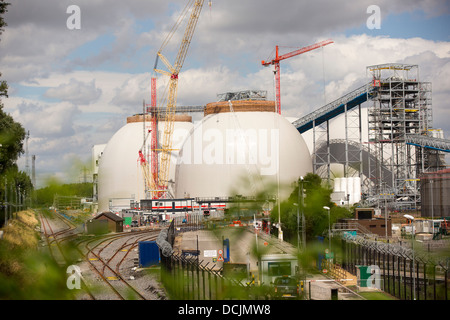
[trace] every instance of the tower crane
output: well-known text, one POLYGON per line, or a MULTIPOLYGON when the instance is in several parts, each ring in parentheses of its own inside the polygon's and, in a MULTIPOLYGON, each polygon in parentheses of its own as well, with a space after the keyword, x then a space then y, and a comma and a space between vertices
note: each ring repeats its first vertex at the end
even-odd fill
POLYGON ((157 198, 165 197, 167 194, 169 176, 170 162, 172 149, 172 140, 174 125, 174 119, 176 108, 178 80, 179 73, 184 63, 194 32, 205 0, 190 0, 183 11, 182 16, 186 15, 190 8, 192 8, 191 12, 177 56, 173 65, 171 65, 167 58, 162 54, 162 50, 171 38, 181 22, 181 16, 164 42, 157 54, 157 59, 154 71, 169 77, 167 104, 165 118, 165 123, 160 152, 160 160, 158 168, 158 180, 155 185, 157 186, 157 198), (157 65, 158 60, 162 61, 169 71, 157 69, 157 65))
POLYGON ((276 46, 275 51, 275 58, 270 61, 263 61, 260 63, 264 66, 274 65, 275 81, 276 89, 276 108, 278 113, 281 114, 281 85, 280 81, 281 77, 280 72, 280 61, 293 57, 298 55, 324 46, 334 42, 331 40, 326 40, 321 42, 305 47, 299 49, 279 56, 279 46, 276 46))

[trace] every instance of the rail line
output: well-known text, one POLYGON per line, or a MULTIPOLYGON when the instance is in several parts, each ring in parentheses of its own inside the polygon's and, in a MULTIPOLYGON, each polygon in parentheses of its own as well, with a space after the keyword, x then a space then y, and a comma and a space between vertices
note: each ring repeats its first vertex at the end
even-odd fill
MULTIPOLYGON (((71 222, 57 214, 52 216, 55 216, 67 226, 58 231, 53 231, 52 225, 49 221, 46 214, 39 210, 38 214, 41 221, 41 224, 44 229, 44 235, 50 255, 57 264, 61 266, 67 266, 70 260, 66 255, 64 250, 61 244, 61 242, 77 236, 77 234, 66 234, 76 229, 76 226, 71 222), (56 251, 52 250, 55 246, 59 249, 56 251)), ((83 290, 87 293, 90 298, 94 300, 94 296, 84 282, 82 282, 83 286, 83 290)))
POLYGON ((120 267, 131 250, 137 246, 139 241, 156 239, 158 230, 147 230, 144 231, 115 235, 101 239, 93 239, 84 243, 84 248, 88 251, 83 254, 90 267, 103 281, 112 292, 121 300, 131 299, 147 300, 146 296, 131 285, 120 272, 120 267), (112 256, 107 256, 105 249, 115 242, 121 240, 125 240, 117 249, 113 249, 112 256), (121 259, 114 264, 114 260, 119 254, 125 252, 121 259), (90 245, 97 242, 94 246, 90 245))
POLYGON ((58 215, 55 215, 68 227, 64 227, 59 230, 53 230, 55 226, 50 223, 49 219, 46 214, 39 210, 38 214, 42 225, 44 229, 44 235, 48 248, 50 254, 55 261, 60 265, 65 265, 69 260, 65 254, 63 249, 60 243, 61 240, 73 236, 72 234, 66 235, 69 232, 73 231, 76 227, 58 215), (57 251, 53 250, 54 247, 57 247, 57 251))
POLYGON ((88 299, 95 300, 109 299, 113 296, 121 300, 134 299, 147 300, 144 294, 130 284, 120 272, 120 267, 134 248, 138 246, 139 241, 150 240, 155 240, 160 229, 147 230, 115 234, 110 234, 91 237, 79 237, 80 234, 76 231, 76 226, 70 221, 58 214, 48 213, 42 211, 38 211, 38 215, 40 219, 43 233, 50 255, 57 264, 63 267, 74 262, 65 253, 63 242, 71 241, 82 258, 77 261, 87 261, 90 272, 81 276, 81 282, 83 291, 88 295, 88 299), (93 275, 102 281, 93 284, 89 279, 93 275), (113 245, 118 248, 112 248, 112 252, 107 252, 113 245), (56 218, 66 225, 55 222, 56 218), (123 243, 116 243, 121 240, 123 243), (100 291, 96 290, 101 287, 100 291))

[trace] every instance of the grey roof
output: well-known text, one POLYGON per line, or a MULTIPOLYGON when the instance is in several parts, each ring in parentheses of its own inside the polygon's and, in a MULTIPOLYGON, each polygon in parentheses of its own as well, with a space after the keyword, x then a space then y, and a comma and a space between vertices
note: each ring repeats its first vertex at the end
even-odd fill
POLYGON ((124 221, 124 219, 123 218, 118 216, 112 212, 102 212, 93 219, 97 219, 103 215, 112 220, 118 222, 124 221))

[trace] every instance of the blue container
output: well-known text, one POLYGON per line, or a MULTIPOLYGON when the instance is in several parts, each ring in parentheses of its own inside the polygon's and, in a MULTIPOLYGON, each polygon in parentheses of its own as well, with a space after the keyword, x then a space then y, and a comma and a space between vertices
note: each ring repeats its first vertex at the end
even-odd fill
POLYGON ((145 267, 158 266, 160 262, 160 255, 159 248, 156 243, 156 241, 141 241, 138 246, 139 248, 139 266, 141 267, 145 267))

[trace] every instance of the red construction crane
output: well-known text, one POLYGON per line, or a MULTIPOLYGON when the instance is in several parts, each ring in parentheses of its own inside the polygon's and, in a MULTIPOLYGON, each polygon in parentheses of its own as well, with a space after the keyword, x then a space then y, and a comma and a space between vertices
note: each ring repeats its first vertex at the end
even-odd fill
POLYGON ((151 77, 151 107, 150 111, 152 116, 151 119, 152 123, 151 124, 151 182, 152 198, 159 198, 159 194, 155 190, 159 190, 158 169, 158 156, 157 152, 158 140, 158 117, 157 108, 156 77, 151 77))
POLYGON ((156 77, 151 77, 151 105, 144 104, 145 111, 143 115, 145 118, 147 114, 151 114, 151 129, 144 133, 144 142, 139 152, 139 156, 138 160, 141 166, 143 174, 145 187, 145 193, 150 192, 152 193, 152 198, 159 198, 160 194, 160 188, 158 178, 158 156, 157 151, 158 121, 156 83, 156 77), (148 161, 145 148, 149 135, 151 138, 150 152, 151 156, 150 161, 148 161))
POLYGON ((326 40, 303 48, 302 48, 280 56, 279 53, 279 47, 276 45, 275 52, 276 50, 275 57, 271 62, 262 61, 262 65, 265 66, 274 65, 275 80, 276 86, 276 108, 278 113, 281 114, 281 99, 280 68, 280 61, 309 51, 325 46, 334 42, 331 40, 326 40))

